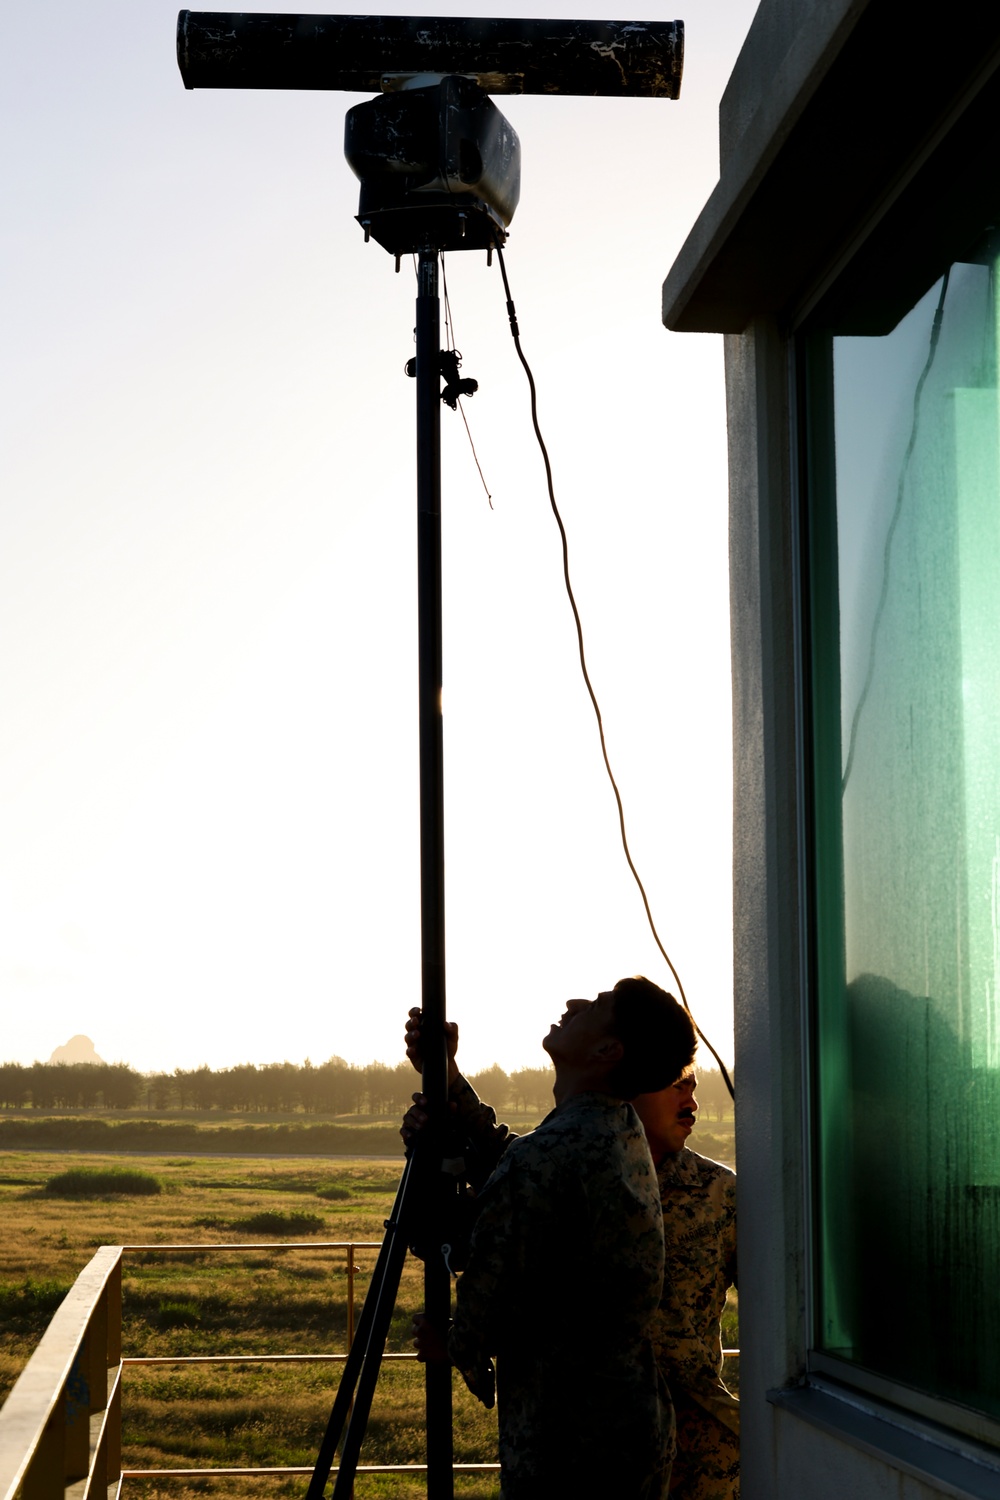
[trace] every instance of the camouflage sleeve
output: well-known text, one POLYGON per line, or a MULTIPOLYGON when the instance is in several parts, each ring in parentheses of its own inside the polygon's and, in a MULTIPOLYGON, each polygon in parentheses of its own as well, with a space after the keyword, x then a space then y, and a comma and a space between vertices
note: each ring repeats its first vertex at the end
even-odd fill
POLYGON ((727 1219, 724 1230, 724 1263, 727 1282, 738 1289, 737 1235, 736 1220, 736 1178, 733 1176, 726 1179, 725 1186, 724 1199, 728 1212, 727 1219))
POLYGON ((492 1406, 493 1378, 492 1355, 496 1353, 499 1333, 509 1313, 516 1279, 517 1249, 513 1242, 516 1219, 512 1173, 503 1170, 495 1176, 482 1196, 467 1267, 458 1280, 455 1314, 448 1341, 449 1355, 471 1391, 488 1406, 492 1406))
POLYGON ((449 1100, 456 1105, 456 1116, 472 1149, 466 1156, 467 1174, 469 1180, 477 1191, 482 1187, 500 1160, 509 1144, 518 1137, 506 1124, 498 1124, 494 1109, 482 1101, 466 1078, 461 1073, 449 1087, 449 1100))

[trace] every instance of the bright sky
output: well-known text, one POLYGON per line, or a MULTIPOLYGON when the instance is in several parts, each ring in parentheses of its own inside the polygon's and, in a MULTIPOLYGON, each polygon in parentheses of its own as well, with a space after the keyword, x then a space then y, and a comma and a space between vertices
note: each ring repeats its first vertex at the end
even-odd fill
MULTIPOLYGON (((356 220, 358 186, 342 155, 343 114, 362 95, 184 91, 173 55, 177 5, 160 0, 33 0, 5 16, 2 440, 0 519, 0 1057, 28 1063, 84 1031, 103 1057, 145 1069, 328 1058, 396 1060, 406 1008, 419 1001, 414 387, 402 370, 412 350, 414 274, 364 239, 356 220)), ((681 101, 498 98, 522 139, 522 192, 506 258, 570 544, 571 567, 633 849, 661 931, 701 1025, 728 1061, 732 1054, 731 793, 725 432, 721 339, 666 333, 659 319, 660 282, 718 176, 717 104, 753 14, 753 0, 687 0, 687 58, 681 101)), ((559 550, 496 265, 472 253, 445 262, 458 345, 481 390, 465 408, 494 502, 489 510, 459 416, 442 410, 448 994, 467 1066, 540 1064, 539 1041, 570 995, 588 996, 635 971, 669 984, 619 845, 616 813, 579 669, 559 550)), ((519 0, 518 15, 654 19, 662 8, 519 0)), ((494 3, 436 1, 433 14, 491 14, 494 3)), ((380 0, 382 14, 417 9, 380 0)))

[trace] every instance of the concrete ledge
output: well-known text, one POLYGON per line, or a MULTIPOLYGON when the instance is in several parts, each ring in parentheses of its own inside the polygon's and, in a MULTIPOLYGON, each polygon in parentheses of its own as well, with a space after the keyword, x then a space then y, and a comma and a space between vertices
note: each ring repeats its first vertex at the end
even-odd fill
MULTIPOLYGON (((951 29, 940 16, 929 26, 891 0, 839 0, 813 17, 805 13, 790 40, 785 26, 762 26, 763 42, 755 39, 756 21, 727 92, 728 132, 734 136, 719 182, 663 284, 663 322, 674 331, 742 332, 754 316, 774 316, 787 323, 809 300, 814 288, 830 278, 893 205, 953 124, 965 98, 1000 42, 1000 12, 994 6, 962 11, 961 24, 951 29), (741 91, 751 97, 742 114, 738 108, 741 91), (775 51, 768 75, 767 38, 775 51)), ((943 251, 935 243, 924 252, 905 213, 897 234, 914 277, 936 280, 943 251)), ((885 332, 899 314, 892 291, 878 285, 858 331, 885 332)), ((947 212, 926 213, 933 196, 921 188, 921 227, 947 222, 947 212)), ((882 243, 876 266, 883 282, 892 269, 896 246, 882 243)), ((782 9, 776 0, 763 0, 759 21, 782 9)), ((983 141, 986 159, 991 159, 995 141, 983 141)))
POLYGON ((774 309, 750 306, 736 285, 721 287, 716 277, 706 290, 706 275, 725 250, 806 107, 869 0, 838 0, 807 17, 810 24, 789 35, 787 10, 773 20, 777 6, 762 4, 738 59, 720 109, 722 174, 663 285, 663 323, 675 331, 742 332, 753 314, 774 309), (701 309, 707 294, 712 304, 701 309))
MULTIPOLYGON (((1000 1500, 1000 1453, 954 1436, 942 1428, 918 1421, 892 1408, 818 1380, 800 1389, 768 1392, 768 1399, 784 1416, 819 1429, 855 1454, 866 1456, 916 1481, 919 1488, 907 1487, 906 1496, 950 1496, 960 1500, 1000 1500)), ((834 1495, 844 1479, 831 1464, 834 1495)), ((827 1493, 817 1473, 814 1495, 819 1498, 827 1493)), ((810 1464, 815 1466, 818 1455, 810 1445, 810 1464)))

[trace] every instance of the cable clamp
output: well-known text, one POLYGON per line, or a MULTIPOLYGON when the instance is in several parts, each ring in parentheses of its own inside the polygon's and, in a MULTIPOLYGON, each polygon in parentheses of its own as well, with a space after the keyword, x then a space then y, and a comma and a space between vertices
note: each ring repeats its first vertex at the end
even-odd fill
POLYGON ((441 373, 445 380, 445 387, 441 393, 441 400, 453 410, 457 410, 457 403, 459 398, 466 395, 471 397, 478 389, 478 382, 474 379, 459 377, 459 370, 462 360, 461 353, 456 349, 440 351, 440 361, 441 373))
MULTIPOLYGON (((459 371, 462 359, 461 353, 456 350, 441 350, 439 354, 440 372, 445 381, 445 387, 440 394, 442 399, 452 410, 456 410, 459 397, 474 395, 478 389, 478 382, 471 378, 460 378, 459 371)), ((404 368, 407 377, 415 378, 417 373, 417 362, 414 356, 406 361, 404 368)))

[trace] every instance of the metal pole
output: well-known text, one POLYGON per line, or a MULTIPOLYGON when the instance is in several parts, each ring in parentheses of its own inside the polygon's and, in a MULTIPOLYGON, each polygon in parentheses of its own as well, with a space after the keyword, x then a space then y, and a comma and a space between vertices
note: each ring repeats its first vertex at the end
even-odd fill
MULTIPOLYGON (((444 1035, 445 1001, 444 860, 440 478, 440 346, 439 257, 436 248, 419 251, 416 340, 420 799, 423 1090, 435 1132, 421 1147, 421 1154, 432 1167, 432 1173, 421 1173, 421 1190, 430 1196, 432 1221, 442 1222, 446 1191, 443 1173, 433 1170, 434 1147, 447 1115, 447 1059, 444 1035)), ((453 1493, 452 1398, 450 1365, 428 1362, 426 1369, 426 1401, 428 1500, 451 1500, 453 1493)), ((450 1316, 451 1292, 449 1268, 433 1246, 424 1265, 425 1313, 434 1326, 446 1332, 450 1316)))

